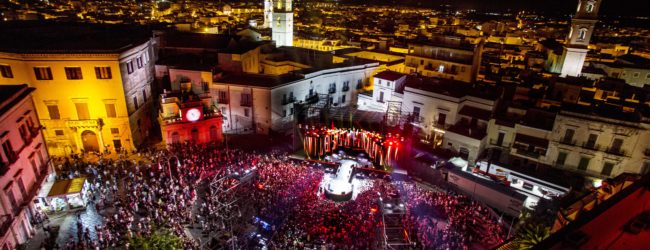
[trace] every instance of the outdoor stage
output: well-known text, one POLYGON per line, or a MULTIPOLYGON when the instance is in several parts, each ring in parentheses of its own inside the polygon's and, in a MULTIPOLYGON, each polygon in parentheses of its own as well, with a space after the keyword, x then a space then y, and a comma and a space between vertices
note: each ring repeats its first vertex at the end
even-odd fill
POLYGON ((358 194, 370 188, 369 180, 369 173, 380 175, 386 173, 377 171, 371 162, 361 154, 354 156, 346 155, 344 151, 339 151, 339 153, 330 155, 326 157, 326 161, 330 165, 325 168, 326 172, 320 184, 319 193, 321 192, 329 199, 336 201, 346 201, 356 199, 358 194))

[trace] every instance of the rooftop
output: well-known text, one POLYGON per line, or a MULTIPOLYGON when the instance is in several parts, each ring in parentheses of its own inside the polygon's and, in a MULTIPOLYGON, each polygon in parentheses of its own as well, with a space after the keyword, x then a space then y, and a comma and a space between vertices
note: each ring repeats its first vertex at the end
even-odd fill
POLYGON ((407 75, 401 73, 389 70, 385 70, 387 71, 383 71, 375 75, 374 77, 377 78, 390 81, 394 81, 407 75))
POLYGON ((58 22, 4 22, 0 24, 0 33, 3 34, 3 39, 0 39, 0 51, 19 53, 54 53, 58 54, 81 53, 121 53, 133 47, 144 43, 152 37, 152 33, 147 27, 131 25, 116 25, 58 22))
POLYGON ((0 85, 0 114, 4 114, 10 109, 27 96, 33 91, 35 90, 35 88, 31 88, 24 84, 22 85, 0 85))

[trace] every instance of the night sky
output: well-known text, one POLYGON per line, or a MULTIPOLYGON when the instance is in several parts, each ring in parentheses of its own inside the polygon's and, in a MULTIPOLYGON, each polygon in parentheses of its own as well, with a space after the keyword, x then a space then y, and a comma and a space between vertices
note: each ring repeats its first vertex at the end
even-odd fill
MULTIPOLYGON (((426 1, 418 0, 373 0, 372 3, 383 4, 403 4, 405 3, 416 6, 433 7, 446 3, 462 9, 471 8, 493 10, 513 9, 518 10, 531 10, 542 11, 551 13, 568 14, 574 12, 577 5, 577 0, 430 0, 426 1)), ((650 2, 647 0, 604 0, 600 12, 607 15, 638 16, 650 16, 650 2)), ((370 1, 364 0, 341 0, 344 2, 367 3, 370 1)))

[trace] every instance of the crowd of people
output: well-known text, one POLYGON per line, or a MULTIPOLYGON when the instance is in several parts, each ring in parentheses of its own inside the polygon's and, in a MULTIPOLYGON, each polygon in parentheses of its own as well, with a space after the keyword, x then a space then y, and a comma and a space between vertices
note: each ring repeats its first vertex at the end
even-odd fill
POLYGON ((218 241, 213 239, 220 237, 238 236, 237 244, 244 244, 246 237, 251 231, 265 236, 271 249, 287 249, 324 246, 335 249, 372 249, 381 246, 381 209, 377 202, 381 195, 396 195, 405 202, 408 209, 404 219, 405 229, 411 233, 412 243, 422 248, 465 249, 474 245, 493 246, 504 240, 504 230, 484 206, 462 195, 435 191, 410 181, 392 181, 387 177, 371 177, 365 182, 367 186, 351 201, 337 202, 327 199, 320 188, 325 171, 324 167, 314 162, 290 159, 287 153, 275 152, 259 153, 234 149, 226 149, 213 145, 196 145, 187 143, 169 146, 166 150, 151 150, 140 152, 141 161, 101 159, 94 163, 83 162, 82 158, 65 161, 59 168, 59 175, 71 177, 84 175, 90 180, 89 205, 96 207, 104 219, 103 224, 91 227, 79 224, 76 237, 71 237, 64 249, 111 248, 122 246, 133 249, 133 238, 149 236, 160 231, 171 233, 181 238, 184 250, 233 243, 233 241, 218 241), (199 236, 188 234, 185 229, 195 225, 205 232, 199 236), (244 173, 252 173, 255 177, 245 181, 239 178, 244 173), (236 197, 231 205, 225 193, 232 191, 236 197), (237 193, 234 187, 240 187, 247 192, 237 193), (217 179, 224 180, 217 186, 213 185, 217 179), (227 213, 234 213, 235 217, 227 217, 227 213), (259 221, 265 222, 263 228, 259 221))

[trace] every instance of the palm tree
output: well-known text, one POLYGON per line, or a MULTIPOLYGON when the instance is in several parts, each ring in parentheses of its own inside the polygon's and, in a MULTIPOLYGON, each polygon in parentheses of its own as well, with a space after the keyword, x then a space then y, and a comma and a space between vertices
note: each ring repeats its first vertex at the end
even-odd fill
POLYGON ((516 236, 515 241, 519 248, 520 249, 530 249, 550 236, 550 228, 542 224, 528 223, 522 227, 519 231, 516 236))

